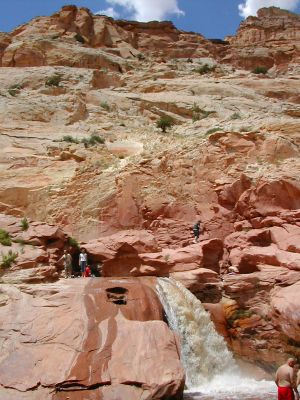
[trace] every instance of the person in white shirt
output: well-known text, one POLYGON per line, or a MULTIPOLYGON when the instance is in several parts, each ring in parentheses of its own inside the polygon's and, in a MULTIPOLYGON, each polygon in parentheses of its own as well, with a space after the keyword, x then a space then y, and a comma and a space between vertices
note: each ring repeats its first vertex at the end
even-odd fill
POLYGON ((79 264, 81 271, 81 276, 84 277, 85 275, 85 271, 87 264, 87 255, 85 249, 81 249, 81 252, 79 256, 79 264))

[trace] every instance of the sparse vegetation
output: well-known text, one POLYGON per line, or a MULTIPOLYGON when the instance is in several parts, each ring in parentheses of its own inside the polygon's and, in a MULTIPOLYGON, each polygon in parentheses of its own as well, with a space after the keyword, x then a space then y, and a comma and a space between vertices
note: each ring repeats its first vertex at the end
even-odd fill
POLYGON ((25 240, 21 239, 22 238, 18 238, 13 240, 14 242, 20 244, 18 245, 24 246, 26 244, 25 240))
POLYGON ((75 247, 77 249, 79 248, 79 244, 77 240, 75 238, 71 237, 69 237, 68 240, 68 245, 72 247, 75 247))
POLYGON ((104 110, 109 111, 110 110, 110 106, 109 105, 106 101, 102 102, 101 101, 100 105, 104 110))
POLYGON ((235 113, 231 115, 230 119, 233 120, 241 119, 241 115, 239 113, 235 112, 235 113))
POLYGON ((216 132, 221 130, 221 128, 219 127, 215 127, 210 129, 205 133, 205 136, 208 136, 216 132))
POLYGON ((1 268, 10 268, 12 265, 16 260, 18 256, 18 253, 16 253, 11 250, 9 250, 7 254, 4 254, 2 253, 1 268))
POLYGON ((162 116, 156 123, 156 126, 160 129, 161 129, 163 133, 165 133, 167 128, 171 128, 174 124, 174 122, 173 118, 167 115, 166 116, 162 116))
POLYGON ((259 66, 255 67, 252 71, 252 73, 257 74, 265 74, 269 71, 268 70, 266 67, 259 66))
POLYGON ((138 60, 141 61, 145 59, 145 58, 144 54, 140 53, 138 53, 137 56, 138 60))
POLYGON ((78 139, 73 137, 74 136, 68 135, 64 135, 61 141, 69 142, 70 143, 78 144, 81 142, 78 139))
POLYGON ((52 76, 46 80, 45 85, 51 87, 59 87, 61 80, 61 76, 56 74, 52 76))
POLYGON ((243 126, 238 130, 241 132, 248 132, 252 131, 252 127, 250 126, 243 126))
POLYGON ((12 243, 11 238, 9 234, 6 230, 2 229, 0 229, 0 244, 2 244, 4 246, 11 246, 12 243))
POLYGON ((189 63, 193 63, 193 60, 190 58, 188 58, 187 61, 189 63))
POLYGON ((77 33, 76 33, 74 37, 74 39, 78 42, 82 43, 83 45, 85 42, 85 40, 81 34, 77 33))
POLYGON ((29 223, 26 217, 25 217, 21 219, 21 228, 23 231, 27 231, 29 227, 29 223))
POLYGON ((10 86, 8 90, 8 92, 11 96, 15 97, 18 93, 19 95, 20 90, 22 89, 22 85, 20 84, 15 84, 11 86, 10 86))
POLYGON ((193 122, 206 118, 211 114, 216 113, 213 111, 209 111, 201 109, 196 103, 194 103, 192 109, 193 115, 192 113, 192 118, 193 122))
POLYGON ((105 143, 105 139, 98 135, 94 133, 90 137, 86 138, 83 138, 81 141, 81 143, 83 143, 85 147, 93 146, 99 144, 103 144, 105 143))
POLYGON ((194 69, 194 71, 202 75, 210 73, 214 71, 216 67, 217 66, 211 66, 207 64, 205 64, 203 65, 198 67, 194 69))
POLYGON ((236 320, 245 319, 251 317, 253 314, 253 312, 249 310, 240 309, 236 309, 227 320, 228 325, 231 327, 233 327, 236 320))

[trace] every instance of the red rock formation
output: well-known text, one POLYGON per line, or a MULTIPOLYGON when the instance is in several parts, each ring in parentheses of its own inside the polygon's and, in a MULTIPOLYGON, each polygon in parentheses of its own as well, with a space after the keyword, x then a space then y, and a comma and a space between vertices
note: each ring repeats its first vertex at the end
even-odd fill
POLYGON ((300 23, 299 15, 274 7, 258 9, 257 17, 249 16, 240 26, 236 35, 228 38, 230 45, 229 54, 222 61, 232 63, 241 68, 249 69, 253 69, 260 66, 268 69, 274 66, 281 68, 286 68, 291 63, 297 63, 299 59, 300 23))
POLYGON ((1 400, 38 398, 59 400, 69 398, 83 400, 88 395, 95 400, 106 399, 161 399, 166 398, 181 399, 184 385, 184 373, 180 364, 178 342, 175 335, 162 320, 162 309, 156 294, 151 287, 156 281, 132 279, 94 279, 73 280, 72 285, 65 283, 23 288, 23 292, 16 288, 8 285, 2 285, 0 316, 2 333, 8 340, 2 352, 0 362, 0 380, 1 400), (10 335, 12 323, 14 327, 14 334, 10 335))

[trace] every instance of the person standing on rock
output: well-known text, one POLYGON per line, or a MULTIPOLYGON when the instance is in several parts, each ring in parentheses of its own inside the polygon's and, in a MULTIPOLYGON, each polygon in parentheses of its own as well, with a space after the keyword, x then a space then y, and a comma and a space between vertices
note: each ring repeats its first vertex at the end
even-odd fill
POLYGON ((81 249, 81 252, 79 256, 79 264, 81 272, 81 276, 83 277, 85 276, 85 272, 87 264, 87 255, 85 249, 81 249))
POLYGON ((59 262, 63 260, 64 266, 65 279, 66 278, 70 278, 72 275, 72 257, 68 251, 68 250, 65 249, 63 255, 59 261, 59 262))
POLYGON ((296 374, 294 368, 296 361, 294 358, 289 358, 285 364, 279 367, 276 373, 275 382, 278 388, 278 400, 294 400, 298 398, 298 393, 296 385, 296 374))
POLYGON ((201 221, 199 220, 194 224, 193 229, 194 239, 194 243, 197 243, 199 241, 200 231, 200 225, 201 221))

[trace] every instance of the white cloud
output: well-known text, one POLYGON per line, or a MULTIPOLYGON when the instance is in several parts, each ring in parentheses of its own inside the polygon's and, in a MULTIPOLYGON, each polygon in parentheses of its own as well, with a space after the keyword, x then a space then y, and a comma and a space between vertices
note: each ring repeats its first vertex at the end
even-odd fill
POLYGON ((116 19, 119 18, 119 13, 115 11, 113 7, 108 7, 107 9, 103 10, 101 10, 95 13, 95 14, 100 15, 106 15, 108 16, 116 19))
MULTIPOLYGON (((175 14, 179 16, 184 15, 183 11, 178 8, 177 0, 117 0, 106 0, 106 2, 112 6, 117 6, 121 7, 125 9, 126 14, 130 14, 130 18, 140 21, 161 20, 165 19, 169 15, 175 14)), ((109 7, 108 9, 115 11, 113 7, 109 7)))
POLYGON ((239 4, 239 7, 238 5, 240 15, 245 18, 251 15, 256 15, 257 10, 264 7, 269 7, 274 6, 289 10, 295 10, 300 0, 245 0, 244 3, 239 4))

